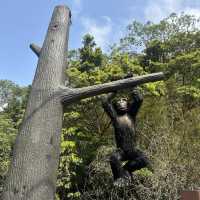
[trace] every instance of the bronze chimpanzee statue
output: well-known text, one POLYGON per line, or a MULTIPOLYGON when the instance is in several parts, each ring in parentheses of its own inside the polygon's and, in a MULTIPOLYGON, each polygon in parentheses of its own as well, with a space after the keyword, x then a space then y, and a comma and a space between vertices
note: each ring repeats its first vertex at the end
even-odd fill
POLYGON ((112 100, 116 93, 110 93, 106 95, 106 97, 102 99, 102 104, 104 109, 107 114, 111 119, 113 127, 114 127, 116 143, 118 149, 114 152, 112 154, 110 158, 110 163, 112 171, 114 178, 114 185, 119 186, 127 185, 131 182, 132 176, 132 172, 139 169, 149 166, 149 161, 143 152, 136 148, 136 137, 135 126, 136 116, 141 106, 143 100, 142 96, 135 87, 132 92, 132 102, 128 102, 128 100, 123 98, 113 103, 112 100), (123 167, 122 165, 122 161, 128 161, 123 167))

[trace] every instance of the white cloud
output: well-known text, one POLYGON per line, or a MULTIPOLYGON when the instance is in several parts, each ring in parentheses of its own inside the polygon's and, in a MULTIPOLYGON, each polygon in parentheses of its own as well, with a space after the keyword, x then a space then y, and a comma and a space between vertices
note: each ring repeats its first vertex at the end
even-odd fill
POLYGON ((82 33, 83 34, 89 33, 89 34, 93 35, 98 46, 105 50, 105 49, 110 43, 112 39, 112 35, 113 27, 112 20, 107 16, 102 16, 101 19, 101 23, 91 18, 87 17, 81 17, 81 22, 83 26, 84 30, 82 33))
POLYGON ((147 5, 144 10, 145 20, 149 20, 154 22, 158 22, 162 19, 168 16, 173 12, 178 13, 183 12, 194 15, 198 17, 200 16, 200 7, 198 8, 194 8, 188 5, 188 6, 186 5, 185 0, 149 0, 148 4, 147 5))
POLYGON ((81 23, 83 29, 81 29, 81 38, 86 34, 88 33, 94 36, 95 41, 97 45, 101 47, 105 51, 109 49, 109 45, 117 41, 120 37, 121 32, 118 27, 114 29, 115 24, 114 24, 109 16, 100 16, 99 18, 95 18, 87 17, 83 14, 83 0, 73 0, 72 9, 72 22, 81 23))

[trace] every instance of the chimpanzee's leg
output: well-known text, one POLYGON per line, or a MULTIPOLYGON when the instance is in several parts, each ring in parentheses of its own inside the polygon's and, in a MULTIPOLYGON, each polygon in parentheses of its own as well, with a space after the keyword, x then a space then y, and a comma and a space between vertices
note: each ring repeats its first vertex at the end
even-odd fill
POLYGON ((123 161, 127 160, 127 158, 123 151, 118 149, 117 151, 113 152, 111 156, 110 157, 110 163, 114 179, 115 180, 119 178, 125 177, 129 176, 129 172, 122 167, 121 161, 123 161))
POLYGON ((130 172, 130 173, 136 170, 139 170, 145 167, 149 167, 150 165, 149 159, 147 157, 143 152, 137 149, 133 150, 135 151, 129 152, 125 155, 127 156, 129 161, 124 165, 124 169, 130 172))

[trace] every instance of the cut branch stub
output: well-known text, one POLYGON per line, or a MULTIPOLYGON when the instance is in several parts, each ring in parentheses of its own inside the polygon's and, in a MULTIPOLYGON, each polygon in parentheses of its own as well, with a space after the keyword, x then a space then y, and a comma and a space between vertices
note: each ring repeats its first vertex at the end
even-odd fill
POLYGON ((31 45, 30 43, 30 47, 33 52, 39 57, 40 56, 41 48, 42 47, 37 46, 37 45, 32 43, 31 45))

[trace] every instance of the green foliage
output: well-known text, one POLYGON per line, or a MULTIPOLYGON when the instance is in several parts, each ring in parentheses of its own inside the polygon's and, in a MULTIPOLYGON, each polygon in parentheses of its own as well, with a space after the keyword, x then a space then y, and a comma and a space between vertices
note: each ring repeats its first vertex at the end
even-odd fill
MULTIPOLYGON (((149 23, 143 24, 134 21, 128 28, 128 35, 123 39, 119 49, 114 48, 110 56, 105 57, 104 61, 104 65, 97 69, 98 73, 91 74, 93 80, 98 80, 98 82, 93 81, 93 84, 120 79, 129 71, 139 75, 154 72, 161 71, 168 72, 168 80, 165 82, 148 83, 141 87, 145 96, 145 100, 142 111, 139 117, 137 130, 140 136, 138 138, 141 148, 146 150, 153 163, 154 173, 144 169, 134 173, 137 179, 136 183, 133 187, 137 193, 137 198, 134 192, 130 194, 128 190, 122 195, 111 186, 110 172, 106 173, 110 164, 101 164, 103 157, 99 160, 90 164, 91 171, 87 189, 83 192, 80 198, 87 199, 91 193, 94 199, 107 199, 112 198, 119 199, 123 199, 127 196, 133 199, 179 199, 180 192, 185 188, 191 188, 198 184, 198 167, 192 170, 192 174, 187 170, 191 168, 192 163, 197 162, 192 155, 194 155, 193 148, 198 149, 200 144, 194 138, 199 136, 199 126, 195 125, 199 117, 198 111, 199 101, 199 50, 199 32, 196 25, 198 20, 193 17, 183 14, 180 17, 173 13, 169 18, 165 19, 158 24, 149 23), (144 48, 143 54, 133 54, 133 46, 140 46, 144 48), (99 80, 97 74, 103 74, 99 80), (189 172, 190 178, 188 176, 189 172)), ((87 103, 91 103, 96 102, 96 99, 90 99, 87 103)), ((81 76, 82 72, 79 71, 79 77, 86 78, 86 76, 81 76)), ((108 133, 112 135, 112 130, 108 129, 108 133)), ((101 121, 108 120, 104 116, 101 121)), ((112 144, 112 140, 108 140, 109 144, 112 144)), ((109 156, 107 153, 107 161, 109 156)), ((107 149, 110 146, 106 145, 107 149)))
POLYGON ((19 87, 12 82, 8 80, 0 80, 0 105, 4 105, 3 104, 8 102, 15 94, 16 96, 19 91, 19 87))
POLYGON ((173 59, 171 59, 168 65, 168 71, 172 74, 171 81, 174 79, 174 88, 175 86, 174 92, 174 96, 176 96, 180 98, 184 109, 190 109, 194 107, 199 106, 200 86, 199 81, 198 81, 200 77, 200 54, 199 50, 198 50, 187 53, 181 53, 183 54, 177 56, 173 59))
POLYGON ((6 113, 0 113, 0 194, 2 190, 3 181, 5 180, 5 176, 7 172, 8 168, 10 162, 11 148, 13 144, 16 132, 16 128, 15 130, 14 125, 12 122, 12 121, 6 113))
MULTIPOLYGON (((159 24, 155 24, 149 21, 147 23, 143 24, 139 22, 135 21, 134 21, 128 25, 127 29, 127 33, 125 37, 121 39, 121 47, 129 50, 130 49, 135 47, 136 46, 141 46, 147 48, 152 41, 156 41, 165 42, 174 38, 176 42, 174 45, 171 42, 170 44, 175 47, 178 47, 177 44, 189 44, 184 42, 186 42, 186 39, 188 43, 190 37, 186 36, 190 35, 194 37, 193 33, 194 34, 199 31, 198 26, 199 19, 198 19, 193 16, 182 13, 180 16, 174 13, 173 12, 170 16, 162 20, 161 20, 159 24), (185 35, 185 40, 181 40, 184 38, 179 37, 179 39, 175 39, 178 36, 176 35, 181 36, 185 35)), ((198 36, 194 38, 198 39, 198 36)))
POLYGON ((0 112, 0 193, 2 192, 3 182, 5 180, 6 174, 8 170, 9 165, 11 156, 12 156, 12 149, 16 135, 16 134, 21 123, 24 111, 26 105, 29 88, 22 88, 10 81, 4 80, 0 80, 0 99, 1 105, 6 104, 5 108, 0 112))
MULTIPOLYGON (((99 101, 96 97, 83 100, 77 105, 74 105, 66 110, 64 124, 64 139, 61 144, 62 150, 61 159, 61 163, 65 163, 65 170, 61 169, 62 173, 63 171, 61 182, 67 184, 67 189, 60 185, 58 190, 61 199, 69 198, 72 199, 89 199, 91 194, 94 199, 106 199, 113 198, 117 199, 132 198, 136 198, 135 193, 136 191, 141 199, 178 199, 182 189, 198 184, 195 174, 188 179, 187 171, 187 167, 191 168, 190 162, 196 162, 193 158, 188 159, 192 152, 193 146, 188 146, 193 141, 197 150, 200 144, 193 139, 199 134, 199 127, 189 120, 198 119, 199 93, 199 34, 196 26, 197 20, 190 16, 183 14, 180 17, 173 13, 169 18, 165 19, 158 24, 149 23, 143 24, 134 21, 128 28, 128 35, 121 40, 120 48, 114 47, 110 55, 104 55, 96 45, 92 36, 86 35, 83 40, 83 47, 74 53, 76 55, 70 62, 70 68, 66 71, 70 79, 70 84, 74 87, 79 87, 107 82, 123 78, 129 71, 136 75, 141 75, 153 72, 163 71, 168 73, 168 80, 165 82, 161 81, 154 83, 145 84, 139 88, 144 92, 145 100, 138 122, 138 138, 141 148, 147 151, 153 163, 154 173, 144 169, 135 172, 136 183, 133 187, 135 192, 131 193, 127 191, 123 194, 112 187, 112 182, 111 173, 108 162, 109 158, 110 147, 113 146, 113 131, 109 125, 110 122, 103 112, 99 101), (132 50, 134 46, 142 46, 144 49, 142 54, 135 54, 132 50), (65 191, 69 196, 62 195, 60 191, 65 191), (188 165, 183 167, 183 163, 188 163, 188 165), (180 145, 183 143, 187 147, 180 145)), ((194 173, 197 173, 195 168, 194 173)))

